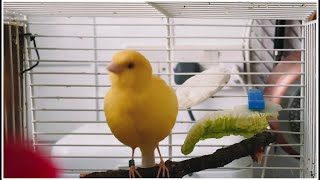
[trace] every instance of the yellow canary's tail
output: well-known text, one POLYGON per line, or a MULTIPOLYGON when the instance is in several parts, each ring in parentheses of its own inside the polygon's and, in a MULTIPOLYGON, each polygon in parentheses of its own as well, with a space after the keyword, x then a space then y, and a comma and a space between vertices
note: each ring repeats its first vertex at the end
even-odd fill
POLYGON ((144 168, 151 167, 155 165, 155 157, 154 153, 155 147, 140 147, 141 152, 142 156, 142 168, 144 168))

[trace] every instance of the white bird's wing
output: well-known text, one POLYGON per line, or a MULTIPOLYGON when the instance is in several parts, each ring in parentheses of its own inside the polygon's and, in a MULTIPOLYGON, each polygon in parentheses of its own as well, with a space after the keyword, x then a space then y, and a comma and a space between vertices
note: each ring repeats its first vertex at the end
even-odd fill
POLYGON ((218 66, 215 66, 200 73, 192 77, 187 80, 180 86, 176 89, 176 94, 178 99, 178 103, 180 108, 188 108, 192 106, 196 105, 206 100, 212 96, 224 87, 225 83, 226 85, 230 79, 230 75, 226 69, 218 66))

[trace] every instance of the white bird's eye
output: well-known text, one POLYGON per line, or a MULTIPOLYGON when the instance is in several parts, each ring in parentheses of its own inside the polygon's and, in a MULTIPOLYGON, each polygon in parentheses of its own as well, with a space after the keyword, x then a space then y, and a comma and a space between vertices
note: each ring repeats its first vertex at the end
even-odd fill
POLYGON ((130 69, 132 69, 134 66, 135 65, 131 62, 129 62, 127 67, 130 69))

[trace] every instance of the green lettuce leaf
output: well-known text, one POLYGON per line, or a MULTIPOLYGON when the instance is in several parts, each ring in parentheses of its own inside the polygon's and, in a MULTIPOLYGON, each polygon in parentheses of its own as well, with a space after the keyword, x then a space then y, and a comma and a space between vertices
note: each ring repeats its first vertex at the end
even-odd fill
POLYGON ((236 106, 233 110, 217 111, 209 113, 202 118, 193 125, 188 134, 186 138, 184 143, 181 148, 181 152, 186 155, 192 152, 197 142, 210 138, 221 138, 225 136, 234 135, 239 135, 248 138, 253 136, 258 133, 263 132, 268 126, 268 119, 270 118, 277 119, 278 113, 282 109, 280 105, 269 102, 266 102, 264 110, 260 111, 252 111, 247 108, 247 105, 236 106))

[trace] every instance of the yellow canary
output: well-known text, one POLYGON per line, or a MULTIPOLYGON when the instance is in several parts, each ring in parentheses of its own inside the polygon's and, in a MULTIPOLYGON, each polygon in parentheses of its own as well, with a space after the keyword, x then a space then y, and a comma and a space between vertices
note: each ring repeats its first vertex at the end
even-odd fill
POLYGON ((178 103, 176 95, 173 89, 167 85, 165 81, 158 77, 152 74, 152 68, 149 62, 143 55, 136 51, 132 50, 123 50, 116 53, 112 58, 112 63, 108 66, 109 76, 112 86, 105 96, 104 101, 104 110, 107 122, 112 132, 117 139, 124 144, 132 148, 132 158, 129 162, 130 169, 129 176, 134 178, 136 172, 140 176, 135 169, 134 160, 134 152, 135 148, 139 147, 142 154, 142 167, 150 167, 155 165, 154 151, 157 147, 161 161, 159 165, 158 177, 161 170, 169 176, 169 171, 165 166, 158 146, 159 142, 166 138, 170 133, 176 121, 178 110, 178 103))

